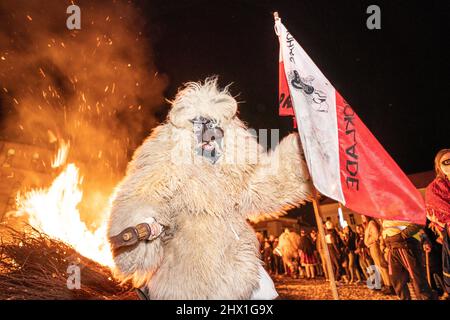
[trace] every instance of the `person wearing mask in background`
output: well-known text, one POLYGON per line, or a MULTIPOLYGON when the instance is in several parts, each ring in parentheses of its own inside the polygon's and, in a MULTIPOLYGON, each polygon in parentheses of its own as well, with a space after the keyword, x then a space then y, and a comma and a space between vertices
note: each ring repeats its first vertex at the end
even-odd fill
POLYGON ((449 299, 450 289, 450 218, 450 149, 441 149, 435 157, 435 164, 436 178, 427 186, 426 191, 425 198, 427 213, 427 217, 430 221, 430 227, 438 236, 438 242, 442 244, 442 262, 444 294, 442 298, 445 299, 449 299))
POLYGON ((407 284, 409 279, 412 281, 413 287, 417 298, 421 300, 426 300, 435 299, 435 296, 428 284, 425 275, 425 271, 423 267, 421 258, 420 239, 418 234, 421 228, 419 225, 401 221, 383 220, 382 225, 383 230, 382 233, 387 250, 389 268, 389 272, 394 289, 398 297, 402 300, 410 300, 411 296, 407 284))
POLYGON ((370 217, 363 215, 361 217, 365 230, 364 243, 369 249, 370 254, 373 261, 375 265, 379 271, 381 275, 382 280, 385 287, 382 290, 384 294, 391 294, 394 292, 392 288, 388 271, 387 267, 388 267, 387 263, 381 251, 380 246, 380 239, 381 235, 378 223, 370 217))
POLYGON ((286 274, 294 278, 298 278, 300 269, 299 268, 299 258, 298 251, 300 239, 300 235, 294 231, 290 231, 289 228, 285 228, 285 231, 280 235, 279 240, 278 248, 280 248, 285 271, 286 274))

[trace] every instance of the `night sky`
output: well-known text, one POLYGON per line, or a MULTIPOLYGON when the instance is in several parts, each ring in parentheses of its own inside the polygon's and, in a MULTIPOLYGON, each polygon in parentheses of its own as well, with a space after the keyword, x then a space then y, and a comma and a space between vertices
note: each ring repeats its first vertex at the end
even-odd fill
POLYGON ((201 0, 179 1, 151 0, 153 1, 134 1, 148 21, 146 33, 152 44, 158 70, 168 76, 170 82, 165 96, 172 99, 181 84, 187 81, 197 81, 211 75, 219 75, 220 85, 232 83, 231 94, 239 94, 241 118, 252 128, 279 128, 283 136, 292 130, 292 119, 280 118, 277 113, 278 67, 278 40, 273 29, 273 11, 278 11, 285 25, 335 87, 346 99, 368 127, 403 170, 408 174, 432 169, 434 156, 439 149, 450 147, 449 104, 447 96, 449 89, 448 35, 450 6, 448 1, 363 1, 359 0, 333 1, 277 1, 263 0, 215 1, 201 0), (381 30, 370 30, 366 28, 367 6, 377 4, 381 9, 381 30))
MULTIPOLYGON (((102 17, 110 12, 103 6, 117 6, 119 12, 129 2, 145 20, 144 26, 135 20, 135 16, 125 17, 124 21, 142 29, 141 41, 148 41, 152 50, 148 57, 156 66, 148 66, 149 72, 155 67, 161 77, 169 81, 163 96, 171 100, 184 82, 202 80, 209 76, 218 75, 221 87, 233 82, 230 91, 240 102, 240 116, 253 129, 281 129, 281 137, 292 131, 292 119, 278 117, 278 65, 279 45, 274 30, 273 11, 278 11, 284 24, 335 87, 343 96, 392 157, 407 174, 431 170, 436 152, 440 149, 450 147, 449 59, 450 1, 387 1, 343 0, 336 1, 314 0, 279 1, 267 0, 191 0, 187 1, 163 0, 107 0, 95 2, 80 1, 80 7, 87 13, 90 6, 102 17), (366 27, 367 7, 376 3, 381 9, 381 30, 370 30, 366 27)), ((53 0, 38 6, 38 12, 33 12, 36 21, 48 12, 57 12, 55 27, 45 32, 53 32, 61 39, 70 35, 64 27, 65 18, 64 3, 58 8, 54 8, 59 1, 53 0)), ((21 1, 15 24, 3 26, 12 34, 26 26, 30 37, 38 37, 40 33, 32 33, 34 25, 26 17, 30 4, 26 1, 21 1)), ((8 103, 4 94, 0 99, 0 121, 16 108, 13 102, 8 103)), ((159 121, 164 121, 168 108, 153 108, 164 99, 156 101, 143 101, 151 112, 156 110, 159 121)), ((49 72, 56 67, 42 59, 37 65, 30 65, 26 72, 35 73, 40 65, 49 72)), ((97 24, 90 26, 88 17, 79 34, 96 36, 97 24)), ((134 146, 150 133, 151 127, 145 126, 134 146)), ((26 47, 27 40, 19 38, 14 45, 26 47)), ((68 102, 74 95, 60 88, 68 102)), ((99 86, 118 79, 104 79, 96 82, 99 86)), ((14 14, 7 10, 2 13, 4 20, 14 14)), ((55 86, 63 80, 53 73, 55 86)), ((132 127, 123 119, 119 125, 132 127)), ((98 61, 108 69, 108 62, 98 61)), ((129 45, 122 36, 122 45, 129 45)), ((22 70, 20 61, 15 69, 22 70)), ((13 87, 20 87, 20 80, 13 87)), ((3 64, 9 67, 9 59, 3 64)), ((145 96, 141 91, 136 96, 145 96)), ((113 40, 121 42, 119 36, 113 40)), ((33 132, 33 128, 27 128, 28 132, 33 132)), ((17 2, 10 2, 13 8, 17 2)))

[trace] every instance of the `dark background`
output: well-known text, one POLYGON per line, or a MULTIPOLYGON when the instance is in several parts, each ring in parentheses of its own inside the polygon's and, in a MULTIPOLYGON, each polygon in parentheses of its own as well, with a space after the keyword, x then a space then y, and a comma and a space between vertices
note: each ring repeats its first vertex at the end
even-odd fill
MULTIPOLYGON (((278 40, 273 29, 273 11, 278 11, 285 25, 335 87, 352 106, 359 116, 403 170, 408 174, 432 169, 434 156, 439 149, 450 147, 449 111, 450 107, 447 96, 449 89, 449 51, 448 46, 450 5, 448 1, 374 1, 356 0, 334 1, 276 1, 264 0, 214 1, 200 0, 178 1, 153 0, 135 2, 147 19, 148 37, 152 44, 158 70, 168 75, 170 83, 165 96, 172 99, 182 82, 201 80, 210 75, 219 75, 220 85, 234 83, 230 90, 234 95, 239 94, 241 118, 253 128, 280 128, 282 136, 292 130, 292 119, 280 118, 277 113, 278 69, 278 40), (381 30, 370 30, 366 28, 367 6, 377 4, 381 9, 381 30)), ((165 112, 159 115, 163 121, 165 112)))

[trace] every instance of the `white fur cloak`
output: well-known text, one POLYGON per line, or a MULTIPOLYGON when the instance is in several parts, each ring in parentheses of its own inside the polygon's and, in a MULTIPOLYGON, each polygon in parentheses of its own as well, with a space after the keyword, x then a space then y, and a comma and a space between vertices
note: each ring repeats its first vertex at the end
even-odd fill
POLYGON ((291 207, 302 203, 310 197, 311 185, 299 143, 298 135, 292 134, 283 139, 272 153, 265 153, 237 116, 237 103, 227 90, 218 90, 216 78, 211 78, 202 83, 189 83, 178 93, 166 122, 158 127, 153 132, 136 151, 128 167, 126 176, 117 188, 112 203, 108 234, 113 237, 126 228, 152 219, 168 228, 168 232, 155 240, 142 242, 115 257, 116 275, 121 280, 131 279, 136 287, 146 287, 151 299, 249 299, 259 286, 261 263, 256 235, 246 219, 262 214, 279 214, 291 207), (194 153, 194 137, 191 120, 198 115, 216 120, 224 132, 223 156, 214 164, 194 153))

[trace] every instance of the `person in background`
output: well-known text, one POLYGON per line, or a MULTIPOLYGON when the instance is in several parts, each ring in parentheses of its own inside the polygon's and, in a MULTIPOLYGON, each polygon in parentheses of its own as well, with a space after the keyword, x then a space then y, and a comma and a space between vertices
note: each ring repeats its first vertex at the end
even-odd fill
POLYGON ((274 261, 275 275, 282 274, 285 272, 283 267, 282 254, 280 249, 278 245, 279 241, 279 239, 277 238, 275 238, 273 244, 273 257, 274 261))
POLYGON ((338 229, 338 233, 342 243, 341 254, 340 258, 341 268, 341 277, 342 281, 346 284, 348 284, 350 279, 349 260, 348 254, 349 252, 347 245, 347 236, 343 231, 338 229))
POLYGON ((445 299, 449 299, 450 291, 450 205, 450 149, 441 149, 435 157, 435 166, 436 178, 426 187, 425 200, 427 213, 427 217, 430 221, 430 228, 436 233, 438 237, 437 241, 442 244, 442 262, 444 294, 442 298, 445 299))
POLYGON ((324 276, 324 270, 321 262, 321 258, 320 254, 318 250, 318 235, 316 230, 314 229, 312 229, 310 233, 310 237, 313 243, 314 247, 314 254, 316 258, 317 264, 315 265, 316 273, 319 276, 324 276))
POLYGON ((309 238, 304 229, 302 229, 300 233, 299 252, 301 266, 305 268, 306 278, 309 279, 315 279, 315 266, 317 265, 317 261, 314 253, 315 251, 315 247, 313 241, 309 238))
POLYGON ((334 273, 335 280, 340 281, 343 271, 341 266, 342 242, 339 235, 334 226, 332 222, 328 220, 325 224, 326 229, 325 234, 325 240, 329 250, 332 267, 333 270, 329 270, 334 273))
POLYGON ((268 242, 270 246, 271 255, 270 268, 271 273, 274 274, 276 273, 275 260, 273 249, 275 248, 274 245, 275 238, 274 235, 269 235, 268 242))
POLYGON ((422 265, 419 232, 421 228, 419 225, 401 221, 383 220, 382 225, 383 230, 382 234, 387 250, 389 269, 389 273, 391 277, 392 284, 397 295, 402 300, 410 300, 411 296, 407 284, 409 279, 412 281, 413 287, 417 298, 423 300, 435 299, 434 295, 425 278, 425 271, 422 265))
POLYGON ((326 256, 325 248, 322 241, 321 240, 319 234, 316 233, 317 237, 316 238, 316 247, 319 254, 320 255, 321 263, 325 279, 327 282, 329 279, 329 274, 327 269, 326 256))
POLYGON ((422 228, 419 232, 420 240, 420 247, 423 248, 423 253, 424 259, 422 259, 423 267, 426 271, 427 280, 432 290, 437 292, 442 295, 444 292, 442 284, 442 261, 441 259, 442 247, 436 240, 436 236, 431 229, 427 226, 426 228, 422 228), (439 279, 435 278, 439 275, 439 279))
POLYGON ((300 240, 300 235, 294 231, 290 231, 289 228, 285 228, 285 231, 280 235, 279 240, 278 248, 280 248, 285 271, 286 274, 294 278, 298 278, 299 274, 299 261, 298 248, 300 240))
POLYGON ((272 266, 273 255, 273 251, 270 244, 268 240, 267 239, 264 243, 262 253, 262 257, 264 262, 264 266, 267 272, 271 274, 272 273, 271 264, 272 266))
POLYGON ((384 285, 383 293, 388 294, 392 294, 393 292, 387 267, 389 267, 381 251, 380 246, 380 240, 381 234, 378 223, 370 217, 363 215, 361 217, 365 230, 364 243, 369 249, 370 255, 375 265, 379 271, 384 285))
POLYGON ((262 252, 264 248, 264 243, 265 239, 263 234, 261 232, 257 231, 256 234, 257 239, 259 244, 259 250, 262 255, 262 252))
POLYGON ((361 283, 361 275, 359 272, 357 265, 358 261, 358 257, 356 253, 355 254, 356 248, 357 236, 348 225, 344 227, 343 232, 344 237, 343 238, 344 245, 346 249, 347 258, 348 264, 349 280, 349 284, 354 283, 358 284, 361 283))
POLYGON ((370 278, 369 277, 367 270, 373 263, 373 262, 370 256, 369 250, 365 244, 364 241, 364 227, 361 225, 357 225, 356 228, 356 248, 355 252, 358 256, 359 264, 362 272, 365 278, 366 279, 370 278))

